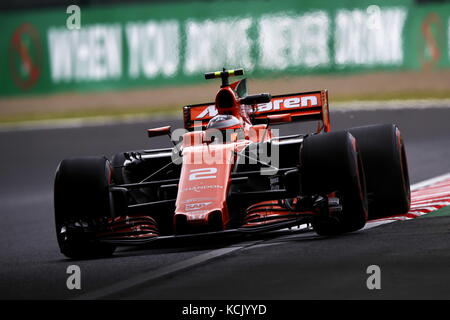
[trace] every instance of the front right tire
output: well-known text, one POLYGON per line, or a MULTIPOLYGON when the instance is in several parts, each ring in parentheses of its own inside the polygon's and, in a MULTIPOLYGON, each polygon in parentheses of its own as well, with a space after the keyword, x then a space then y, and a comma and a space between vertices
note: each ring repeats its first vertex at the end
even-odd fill
POLYGON ((305 138, 301 150, 301 166, 300 181, 302 194, 312 196, 317 195, 337 197, 342 207, 341 212, 331 216, 328 212, 315 216, 312 223, 314 229, 319 235, 330 236, 358 230, 364 227, 367 219, 368 209, 364 172, 363 166, 356 139, 348 132, 333 132, 314 135, 305 138))

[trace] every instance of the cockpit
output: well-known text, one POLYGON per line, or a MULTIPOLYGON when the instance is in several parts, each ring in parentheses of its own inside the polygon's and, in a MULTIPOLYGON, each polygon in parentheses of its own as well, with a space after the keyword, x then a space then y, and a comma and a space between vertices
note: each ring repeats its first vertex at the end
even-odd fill
POLYGON ((244 134, 243 125, 241 121, 236 117, 232 115, 217 115, 209 121, 206 129, 206 133, 207 139, 216 143, 228 142, 233 141, 244 138, 244 134))

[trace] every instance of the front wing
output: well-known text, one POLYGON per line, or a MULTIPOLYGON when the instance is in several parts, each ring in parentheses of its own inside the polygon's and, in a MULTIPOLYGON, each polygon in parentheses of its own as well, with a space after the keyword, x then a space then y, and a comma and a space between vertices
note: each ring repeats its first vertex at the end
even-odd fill
POLYGON ((311 211, 293 211, 279 205, 278 201, 265 201, 253 205, 248 208, 242 223, 239 227, 228 229, 221 231, 174 235, 160 235, 158 231, 157 222, 151 216, 123 216, 109 219, 106 223, 103 231, 96 234, 96 239, 102 242, 112 243, 118 245, 140 245, 158 242, 162 242, 183 241, 189 239, 205 239, 227 237, 239 236, 282 229, 312 222, 310 218, 318 213, 311 211))

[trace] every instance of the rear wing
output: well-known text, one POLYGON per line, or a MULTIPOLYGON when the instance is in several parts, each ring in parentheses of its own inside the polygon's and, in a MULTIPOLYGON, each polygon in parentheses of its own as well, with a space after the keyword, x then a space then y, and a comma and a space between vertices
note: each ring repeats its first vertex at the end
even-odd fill
MULTIPOLYGON (((316 91, 272 96, 271 102, 258 104, 251 114, 252 124, 267 123, 267 115, 290 114, 292 121, 319 121, 318 132, 322 131, 328 132, 330 128, 328 101, 328 90, 316 91)), ((203 103, 205 104, 188 105, 183 108, 184 123, 185 129, 192 130, 195 128, 205 128, 209 120, 218 113, 214 103, 203 103)))

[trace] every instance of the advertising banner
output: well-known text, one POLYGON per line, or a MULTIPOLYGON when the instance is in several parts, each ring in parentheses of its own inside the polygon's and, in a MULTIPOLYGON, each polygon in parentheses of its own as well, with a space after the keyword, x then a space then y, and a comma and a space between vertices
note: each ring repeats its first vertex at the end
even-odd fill
POLYGON ((80 92, 183 85, 201 82, 203 73, 228 68, 244 68, 252 77, 297 76, 313 74, 378 71, 417 70, 424 68, 450 68, 450 4, 420 5, 408 0, 373 1, 303 1, 287 0, 249 1, 235 1, 118 5, 63 8, 39 11, 0 13, 0 96, 11 96, 76 91, 80 92))

